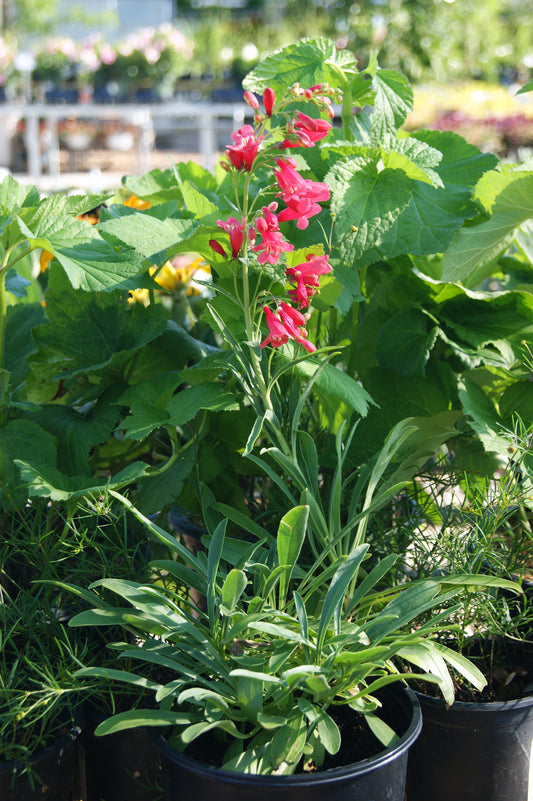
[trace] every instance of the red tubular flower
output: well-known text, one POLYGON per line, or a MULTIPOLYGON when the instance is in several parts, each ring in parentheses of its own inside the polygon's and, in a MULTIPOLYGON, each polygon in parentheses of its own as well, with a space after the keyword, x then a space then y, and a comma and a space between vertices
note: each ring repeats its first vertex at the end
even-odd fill
POLYGON ((297 227, 304 230, 308 225, 308 219, 322 211, 319 202, 329 200, 330 190, 326 183, 314 182, 308 179, 304 179, 294 168, 292 159, 288 160, 278 159, 277 163, 280 169, 274 173, 282 191, 280 195, 288 207, 278 214, 278 221, 297 220, 297 227))
POLYGON ((285 148, 289 148, 302 146, 305 147, 310 147, 325 137, 329 132, 332 126, 330 122, 322 119, 315 119, 310 117, 302 112, 298 112, 297 120, 291 127, 294 132, 299 136, 294 140, 286 140, 281 144, 285 148))
POLYGON ((285 240, 282 233, 278 231, 266 231, 262 236, 262 241, 251 249, 255 252, 259 253, 258 260, 259 264, 276 264, 280 257, 282 252, 292 251, 295 247, 285 240))
POLYGON ((319 288, 319 276, 330 272, 332 267, 328 264, 328 255, 317 255, 309 254, 306 258, 306 262, 286 269, 286 274, 289 279, 296 280, 296 287, 289 291, 288 293, 292 300, 301 308, 306 308, 309 304, 309 300, 319 288))
POLYGON ((314 143, 324 138, 329 132, 332 126, 330 122, 322 119, 314 119, 299 111, 295 125, 295 129, 303 133, 314 143))
POLYGON ((299 274, 296 279, 297 283, 296 287, 288 291, 288 294, 292 301, 297 304, 301 308, 307 308, 309 304, 309 300, 316 290, 306 285, 301 274, 299 274))
POLYGON ((262 237, 262 241, 256 245, 252 247, 253 251, 260 254, 257 261, 261 264, 275 264, 279 259, 282 252, 292 251, 295 247, 286 241, 279 229, 278 219, 274 211, 278 208, 275 202, 262 209, 262 216, 257 219, 255 223, 255 231, 262 237))
POLYGON ((299 275, 303 275, 304 281, 310 281, 314 285, 314 279, 321 275, 331 272, 331 266, 329 263, 327 255, 322 255, 308 254, 304 263, 299 264, 294 267, 287 268, 286 272, 286 276, 295 278, 299 275))
POLYGON ((289 335, 281 320, 276 315, 267 305, 263 309, 265 315, 269 333, 265 339, 261 342, 260 347, 263 348, 270 344, 274 347, 279 347, 287 342, 289 338, 289 335))
POLYGON ((244 232, 245 222, 244 217, 240 223, 235 217, 229 217, 227 222, 220 220, 216 221, 218 225, 229 234, 232 251, 232 257, 237 258, 240 252, 244 239, 244 232))
POLYGON ((275 101, 275 94, 274 90, 270 88, 265 88, 263 95, 263 103, 267 116, 271 117, 275 101))
POLYGON ((244 125, 238 131, 231 134, 234 145, 225 147, 226 153, 229 160, 236 169, 241 170, 250 171, 259 149, 263 136, 256 137, 253 127, 249 125, 244 125))
POLYGON ((307 333, 300 323, 305 324, 305 318, 302 314, 285 303, 282 303, 278 309, 278 314, 274 313, 269 307, 265 306, 264 311, 266 318, 269 333, 259 347, 263 348, 270 344, 275 348, 287 343, 289 339, 293 339, 303 346, 308 352, 312 352, 317 349, 311 342, 307 340, 307 333))

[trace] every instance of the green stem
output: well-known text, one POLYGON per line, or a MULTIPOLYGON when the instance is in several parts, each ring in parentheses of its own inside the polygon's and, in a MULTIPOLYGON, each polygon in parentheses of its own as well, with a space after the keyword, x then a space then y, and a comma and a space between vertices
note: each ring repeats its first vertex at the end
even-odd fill
POLYGON ((4 366, 4 357, 6 321, 7 308, 6 289, 5 283, 6 275, 6 271, 1 269, 0 274, 0 370, 2 370, 4 366))

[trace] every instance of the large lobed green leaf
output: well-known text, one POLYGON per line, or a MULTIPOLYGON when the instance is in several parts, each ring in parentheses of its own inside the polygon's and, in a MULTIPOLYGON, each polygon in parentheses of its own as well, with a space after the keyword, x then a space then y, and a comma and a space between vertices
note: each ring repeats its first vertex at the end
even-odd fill
POLYGON ((244 78, 243 87, 248 90, 260 93, 269 87, 280 93, 297 82, 304 88, 328 82, 333 86, 345 87, 350 79, 358 73, 357 60, 349 51, 337 49, 334 41, 324 38, 308 38, 279 49, 265 59, 244 78))
POLYGON ((473 287, 492 272, 496 260, 511 242, 517 228, 526 221, 533 218, 533 172, 515 171, 493 171, 480 180, 475 197, 491 216, 474 226, 463 228, 459 231, 444 257, 442 279, 448 281, 462 282, 466 286, 473 287))

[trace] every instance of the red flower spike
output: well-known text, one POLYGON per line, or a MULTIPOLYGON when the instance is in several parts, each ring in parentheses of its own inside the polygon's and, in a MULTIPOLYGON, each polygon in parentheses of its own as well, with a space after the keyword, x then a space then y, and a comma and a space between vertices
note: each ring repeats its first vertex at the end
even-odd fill
POLYGON ((275 99, 275 94, 274 90, 270 88, 265 88, 263 95, 263 103, 265 110, 266 116, 271 117, 272 116, 275 99))

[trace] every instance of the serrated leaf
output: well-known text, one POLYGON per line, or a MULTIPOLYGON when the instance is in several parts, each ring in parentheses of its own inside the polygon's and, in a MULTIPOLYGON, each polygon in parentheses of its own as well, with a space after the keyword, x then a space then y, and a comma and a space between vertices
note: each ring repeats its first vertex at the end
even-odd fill
POLYGON ((94 405, 82 413, 71 407, 43 404, 31 418, 57 438, 58 444, 57 466, 68 475, 90 475, 88 464, 91 449, 105 442, 111 435, 120 415, 120 409, 112 402, 114 398, 107 398, 104 393, 94 405))
POLYGON ((7 271, 5 281, 5 287, 6 291, 18 298, 24 298, 26 295, 26 288, 31 285, 30 281, 23 277, 18 275, 13 268, 7 271))
POLYGON ((32 185, 23 185, 17 182, 11 175, 7 175, 0 183, 0 208, 5 215, 6 211, 8 214, 16 212, 21 208, 27 209, 37 208, 41 201, 41 197, 37 188, 32 185))
POLYGON ((267 87, 273 88, 279 94, 297 82, 305 89, 318 84, 327 83, 342 88, 358 73, 357 60, 349 51, 337 49, 335 42, 325 38, 307 38, 273 52, 245 77, 243 84, 244 89, 262 94, 267 87))
POLYGON ((133 353, 162 334, 166 326, 166 312, 162 307, 154 306, 146 308, 140 304, 135 304, 125 309, 118 295, 108 293, 96 295, 73 289, 60 269, 51 271, 47 296, 47 311, 49 322, 35 328, 33 335, 40 350, 52 352, 59 369, 64 368, 63 376, 82 373, 101 368, 121 354, 133 353))
POLYGON ((99 229, 103 237, 111 237, 123 243, 137 252, 142 258, 146 258, 155 263, 161 264, 174 254, 177 243, 181 243, 189 238, 198 226, 198 222, 190 219, 176 219, 170 218, 160 219, 153 214, 141 212, 119 217, 100 224, 99 229))
MULTIPOLYGON (((510 173, 505 174, 505 186, 495 195, 495 186, 490 194, 485 194, 484 199, 492 213, 490 218, 474 226, 462 228, 457 234, 444 256, 442 275, 443 280, 451 282, 460 282, 472 288, 491 272, 495 260, 509 244, 518 226, 533 217, 533 173, 515 172, 509 182, 510 173)), ((493 179, 499 184, 497 176, 493 179)))
POLYGON ((413 106, 413 92, 406 77, 399 73, 392 70, 377 69, 373 78, 373 88, 375 92, 374 108, 371 119, 371 141, 378 142, 389 133, 395 133, 403 123, 413 106))
POLYGON ((35 497, 43 497, 58 501, 64 501, 74 498, 80 498, 114 488, 119 489, 137 480, 146 473, 146 464, 138 462, 132 463, 118 473, 111 479, 103 477, 67 476, 51 465, 42 465, 36 466, 16 458, 14 463, 19 467, 22 480, 27 486, 29 495, 35 497))
POLYGON ((116 250, 103 240, 94 239, 90 242, 85 242, 72 246, 56 246, 53 253, 64 269, 72 285, 76 289, 95 292, 100 291, 112 291, 116 289, 131 290, 146 286, 153 287, 154 283, 147 275, 143 275, 144 269, 144 261, 143 257, 131 249, 116 250))
POLYGON ((379 247, 387 231, 395 222, 410 200, 410 182, 403 170, 379 169, 377 163, 371 163, 358 159, 350 159, 336 164, 328 175, 327 180, 332 190, 332 211, 335 215, 335 236, 346 262, 355 266, 361 266, 376 259, 373 249, 379 247))
POLYGON ((379 250, 389 258, 408 253, 415 256, 444 252, 450 244, 455 234, 464 221, 475 214, 475 207, 472 200, 472 191, 476 182, 484 172, 494 166, 497 157, 482 152, 456 134, 450 132, 424 131, 412 134, 412 138, 442 154, 442 160, 432 168, 443 183, 443 189, 415 179, 411 183, 409 204, 385 234, 379 250))
POLYGON ((405 308, 387 320, 380 330, 377 341, 376 354, 381 365, 386 369, 395 370, 404 375, 423 375, 438 333, 438 328, 434 320, 422 311, 414 308, 405 308))
POLYGON ((202 409, 213 411, 227 410, 236 411, 239 407, 231 393, 225 391, 221 386, 214 384, 200 384, 186 389, 173 396, 167 405, 170 424, 176 426, 184 425, 188 422, 202 409))

